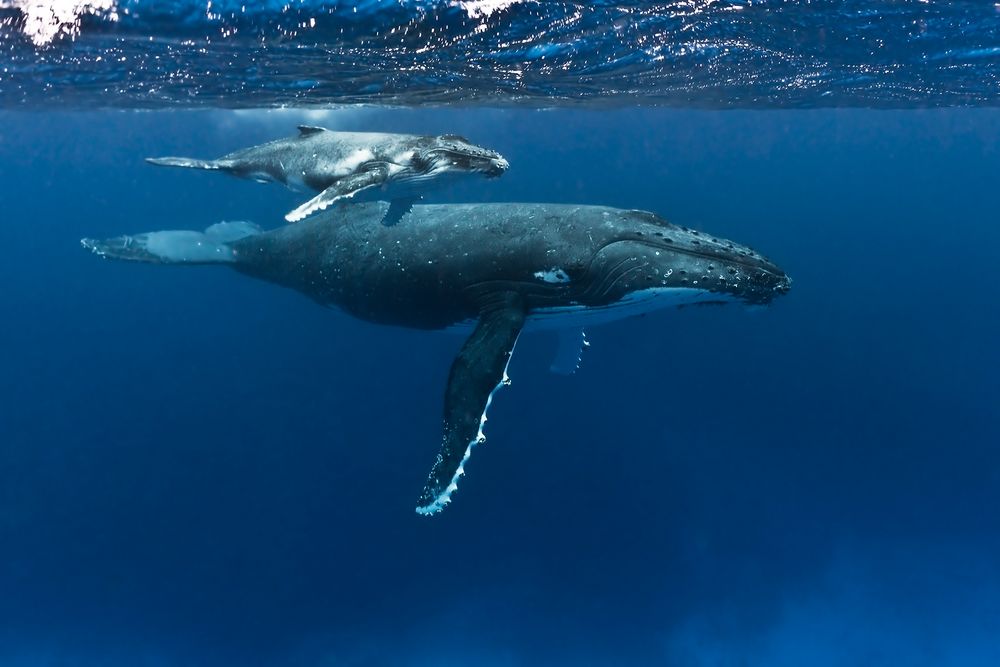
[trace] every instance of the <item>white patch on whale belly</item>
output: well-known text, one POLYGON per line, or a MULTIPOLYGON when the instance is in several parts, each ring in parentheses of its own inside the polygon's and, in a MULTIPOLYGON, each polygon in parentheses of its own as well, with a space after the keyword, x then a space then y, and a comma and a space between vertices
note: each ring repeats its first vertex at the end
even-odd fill
POLYGON ((410 167, 394 163, 389 163, 388 168, 388 174, 390 178, 395 177, 401 173, 407 171, 410 167))
POLYGON ((413 160, 416 151, 406 150, 393 156, 391 163, 397 166, 405 167, 409 167, 413 160))
POLYGON ((570 278, 566 272, 561 268, 553 267, 552 269, 535 272, 533 275, 544 282, 555 284, 568 283, 570 282, 570 278))
POLYGON ((333 165, 333 171, 334 175, 339 176, 355 173, 362 164, 373 161, 375 157, 372 151, 368 148, 358 148, 333 165))

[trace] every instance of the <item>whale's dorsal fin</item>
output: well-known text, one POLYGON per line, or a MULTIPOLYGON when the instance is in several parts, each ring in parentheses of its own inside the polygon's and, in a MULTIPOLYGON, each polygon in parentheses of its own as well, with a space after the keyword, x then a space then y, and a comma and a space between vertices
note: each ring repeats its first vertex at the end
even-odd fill
POLYGON ((449 502, 474 445, 484 442, 483 427, 492 397, 496 390, 508 384, 507 367, 526 317, 524 301, 517 293, 504 293, 497 296, 482 312, 475 330, 465 343, 452 365, 445 394, 444 427, 441 448, 421 495, 416 512, 427 516, 438 512, 449 502))
POLYGON ((299 138, 310 136, 322 132, 328 131, 327 128, 317 126, 299 125, 296 127, 299 131, 299 138))

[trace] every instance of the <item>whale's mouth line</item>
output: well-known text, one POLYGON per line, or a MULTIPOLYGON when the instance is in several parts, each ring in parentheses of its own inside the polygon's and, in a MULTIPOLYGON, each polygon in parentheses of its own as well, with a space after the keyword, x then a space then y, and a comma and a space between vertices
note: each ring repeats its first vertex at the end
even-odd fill
POLYGON ((509 168, 509 164, 499 153, 490 153, 453 147, 439 147, 428 148, 421 157, 432 165, 444 162, 450 167, 460 167, 471 172, 481 173, 490 178, 502 176, 509 168))
MULTIPOLYGON (((787 278, 786 274, 779 269, 777 273, 766 266, 755 264, 742 257, 728 257, 669 244, 662 245, 643 239, 621 239, 604 246, 606 248, 616 243, 627 242, 634 243, 662 251, 664 250, 717 262, 724 262, 737 265, 749 271, 763 271, 773 276, 787 278)), ((759 262, 767 262, 760 258, 759 262)))

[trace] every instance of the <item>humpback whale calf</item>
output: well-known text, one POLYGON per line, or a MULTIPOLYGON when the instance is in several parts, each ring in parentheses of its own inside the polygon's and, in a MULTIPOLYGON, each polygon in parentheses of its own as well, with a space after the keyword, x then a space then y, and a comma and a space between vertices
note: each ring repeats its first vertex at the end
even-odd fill
POLYGON ((670 306, 732 302, 763 306, 789 290, 791 281, 779 267, 745 246, 667 223, 652 213, 595 206, 516 204, 416 206, 412 209, 413 224, 382 226, 385 202, 346 207, 302 224, 266 231, 246 222, 219 223, 203 231, 161 231, 102 240, 82 239, 83 246, 106 258, 168 264, 225 264, 242 273, 297 290, 325 306, 333 306, 370 322, 426 329, 467 326, 473 331, 452 363, 444 398, 443 434, 439 452, 419 499, 417 512, 431 515, 447 505, 463 473, 473 446, 484 441, 483 427, 494 392, 508 383, 507 366, 522 329, 569 326, 580 342, 579 326, 614 320, 670 306), (339 224, 330 224, 326 217, 337 217, 339 224))
POLYGON ((457 135, 427 136, 403 134, 343 132, 302 125, 297 136, 278 140, 234 152, 214 160, 203 160, 176 157, 146 158, 147 162, 157 165, 220 171, 260 182, 278 182, 294 190, 310 189, 320 193, 286 215, 287 222, 297 222, 338 202, 383 200, 392 202, 383 222, 388 225, 397 223, 427 191, 457 179, 474 176, 500 177, 510 165, 499 153, 476 145, 457 135))

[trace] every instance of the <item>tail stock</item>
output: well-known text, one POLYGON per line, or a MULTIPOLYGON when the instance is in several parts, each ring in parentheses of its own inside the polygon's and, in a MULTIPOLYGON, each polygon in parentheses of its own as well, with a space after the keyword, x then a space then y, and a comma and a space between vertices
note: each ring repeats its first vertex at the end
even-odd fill
POLYGON ((157 166, 178 167, 208 170, 217 170, 224 169, 225 165, 216 160, 202 160, 190 158, 176 157, 163 157, 161 158, 145 158, 146 162, 157 166))
POLYGON ((103 240, 85 238, 81 240, 81 245, 101 257, 127 261, 163 264, 213 264, 234 262, 236 257, 229 243, 258 233, 262 230, 254 223, 239 221, 218 223, 201 232, 182 230, 160 231, 120 236, 103 240))

